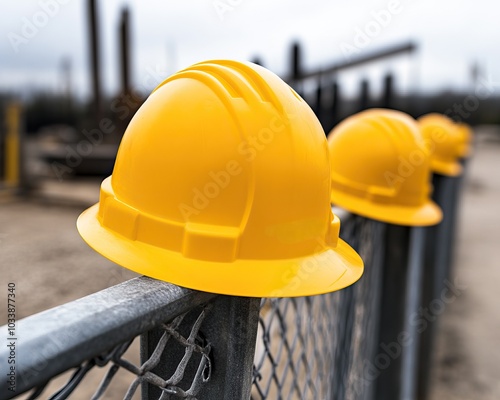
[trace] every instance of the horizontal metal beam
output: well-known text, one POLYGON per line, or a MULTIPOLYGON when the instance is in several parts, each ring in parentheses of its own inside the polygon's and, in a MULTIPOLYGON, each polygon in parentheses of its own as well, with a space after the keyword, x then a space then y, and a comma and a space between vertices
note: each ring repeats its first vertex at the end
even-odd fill
POLYGON ((410 53, 417 49, 417 45, 412 42, 394 46, 381 51, 373 52, 366 55, 355 58, 349 61, 336 63, 328 67, 303 73, 296 79, 289 77, 285 80, 288 82, 320 77, 335 73, 341 70, 358 66, 367 63, 405 53, 410 53))
MULTIPOLYGON (((0 379, 0 398, 8 399, 29 389, 43 384, 53 377, 71 368, 79 366, 82 362, 97 356, 119 344, 124 342, 152 329, 158 325, 211 300, 218 295, 186 289, 147 277, 139 277, 80 299, 20 320, 16 327, 16 393, 7 390, 8 386, 6 379, 0 379)), ((0 347, 0 360, 8 360, 10 349, 4 345, 0 347)), ((10 366, 2 361, 0 365, 0 375, 5 377, 10 366)), ((0 331, 7 332, 7 326, 2 326, 0 331)))

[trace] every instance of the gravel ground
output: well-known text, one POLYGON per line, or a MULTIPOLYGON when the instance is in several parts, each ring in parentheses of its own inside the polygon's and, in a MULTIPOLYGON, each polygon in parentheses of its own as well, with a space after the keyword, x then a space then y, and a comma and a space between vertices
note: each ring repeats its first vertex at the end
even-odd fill
MULTIPOLYGON (((461 212, 455 270, 456 275, 467 284, 467 289, 446 310, 442 318, 435 357, 435 368, 432 386, 432 400, 464 399, 496 400, 500 398, 500 290, 496 287, 500 282, 500 269, 496 251, 500 240, 500 142, 494 137, 500 137, 485 131, 478 135, 476 153, 470 165, 461 212)), ((0 288, 6 288, 8 282, 15 282, 17 287, 18 319, 84 296, 131 278, 137 275, 108 261, 91 250, 80 238, 75 227, 76 218, 83 209, 97 201, 99 181, 94 180, 44 182, 40 193, 28 201, 14 200, 0 193, 0 288)), ((80 399, 89 398, 91 388, 96 386, 102 375, 99 370, 87 378, 83 391, 71 398, 80 399)), ((105 399, 122 398, 123 394, 118 388, 121 384, 124 388, 132 377, 127 373, 116 378, 116 385, 105 399)), ((3 306, 0 310, 0 326, 6 322, 6 311, 3 306)), ((59 379, 51 388, 57 388, 68 376, 59 379)))
MULTIPOLYGON (((69 194, 62 202, 58 192, 49 185, 48 194, 28 201, 4 201, 0 206, 0 254, 2 275, 0 279, 1 287, 6 287, 7 281, 16 283, 19 302, 18 318, 23 317, 95 292, 133 277, 135 274, 110 262, 90 249, 81 238, 76 229, 76 220, 81 211, 97 199, 97 183, 85 182, 80 191, 88 190, 87 199, 72 189, 73 183, 66 184, 69 194)), ((5 311, 2 307, 0 317, 5 320, 5 311)))
MULTIPOLYGON (((108 261, 89 248, 80 237, 75 226, 76 219, 82 210, 97 201, 99 182, 94 180, 80 182, 46 182, 42 185, 43 194, 27 201, 14 201, 7 199, 0 199, 0 288, 6 288, 8 282, 14 282, 16 286, 17 318, 21 318, 82 297, 129 279, 137 275, 108 261)), ((94 369, 88 374, 71 399, 90 399, 105 373, 105 369, 94 369)), ((104 399, 122 399, 133 378, 131 374, 120 369, 104 399)), ((66 373, 53 381, 41 397, 43 399, 54 393, 70 378, 71 374, 66 373)), ((127 354, 128 360, 138 363, 138 343, 134 342, 127 354)), ((6 323, 6 311, 3 306, 0 310, 0 326, 6 323)), ((139 399, 138 395, 133 398, 139 399)))

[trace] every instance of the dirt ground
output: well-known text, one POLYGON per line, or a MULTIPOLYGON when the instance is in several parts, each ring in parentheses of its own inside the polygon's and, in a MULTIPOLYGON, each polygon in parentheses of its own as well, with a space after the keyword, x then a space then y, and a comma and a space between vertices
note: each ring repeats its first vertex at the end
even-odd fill
MULTIPOLYGON (((98 198, 99 181, 94 179, 85 181, 49 182, 43 183, 41 191, 28 201, 13 201, 7 198, 0 198, 0 287, 6 292, 8 282, 14 282, 16 286, 17 318, 21 318, 82 297, 132 278, 137 275, 108 261, 90 249, 80 237, 76 229, 76 219, 82 210, 96 202, 98 198)), ((90 399, 98 386, 107 369, 93 368, 71 397, 71 399, 90 399)), ((126 390, 133 379, 133 375, 121 369, 103 399, 122 399, 126 390)), ((52 381, 40 398, 45 399, 64 385, 72 374, 66 373, 52 381)), ((138 345, 137 340, 131 347, 126 358, 138 364, 138 345)), ((6 323, 6 307, 0 307, 0 326, 6 323)), ((140 399, 139 394, 133 399, 140 399)))
MULTIPOLYGON (((484 128, 478 136, 475 154, 470 164, 460 216, 455 273, 468 286, 463 294, 450 304, 443 315, 439 333, 434 376, 432 384, 432 400, 496 400, 500 398, 500 271, 497 249, 500 242, 500 134, 484 128)), ((38 194, 28 201, 13 200, 0 192, 0 288, 6 291, 8 282, 16 282, 19 318, 24 317, 84 296, 131 278, 137 275, 106 260, 90 249, 78 235, 75 225, 76 218, 83 209, 97 201, 99 182, 94 179, 81 181, 45 182, 38 194)), ((101 376, 97 373, 89 379, 89 387, 95 387, 101 376)), ((6 311, 3 306, 0 310, 0 326, 6 322, 6 311)), ((126 374, 122 382, 130 382, 131 376, 126 374)), ((64 378, 57 381, 54 388, 64 382, 64 378)), ((76 399, 90 398, 81 393, 76 399)))

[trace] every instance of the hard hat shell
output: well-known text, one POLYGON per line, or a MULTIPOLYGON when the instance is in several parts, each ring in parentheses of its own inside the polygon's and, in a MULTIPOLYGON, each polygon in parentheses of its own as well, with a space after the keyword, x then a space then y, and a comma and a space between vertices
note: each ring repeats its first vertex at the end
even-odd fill
POLYGON ((472 152, 473 132, 471 127, 467 124, 462 122, 456 123, 456 128, 460 137, 459 157, 463 159, 470 157, 472 152))
POLYGON ((189 288, 221 294, 260 297, 287 297, 319 294, 344 288, 359 279, 363 271, 363 263, 358 254, 339 237, 340 220, 331 213, 329 198, 329 164, 327 143, 321 125, 308 105, 283 81, 265 68, 253 64, 226 60, 214 60, 196 64, 169 77, 155 89, 130 122, 120 145, 113 173, 102 183, 99 202, 81 215, 77 223, 80 234, 91 247, 114 262, 139 273, 189 288))
POLYGON ((431 170, 436 173, 447 176, 458 176, 462 171, 462 167, 459 162, 460 155, 463 151, 462 140, 455 124, 452 120, 444 115, 436 113, 431 113, 418 118, 418 122, 423 136, 429 148, 431 159, 431 170))
POLYGON ((382 109, 370 109, 354 115, 344 120, 331 131, 328 137, 331 168, 331 199, 332 203, 357 214, 377 220, 399 225, 414 226, 434 225, 442 220, 442 211, 430 198, 431 191, 429 157, 416 123, 409 115, 398 111, 382 109))

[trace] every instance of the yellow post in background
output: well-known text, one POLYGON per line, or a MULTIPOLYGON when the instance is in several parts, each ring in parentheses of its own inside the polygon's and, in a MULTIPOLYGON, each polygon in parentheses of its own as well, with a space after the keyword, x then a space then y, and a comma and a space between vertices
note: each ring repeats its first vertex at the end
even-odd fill
POLYGON ((20 169, 20 138, 21 134, 20 129, 20 117, 21 109, 19 103, 12 103, 7 106, 5 111, 6 121, 5 154, 5 185, 11 187, 15 187, 19 186, 21 173, 20 169))

